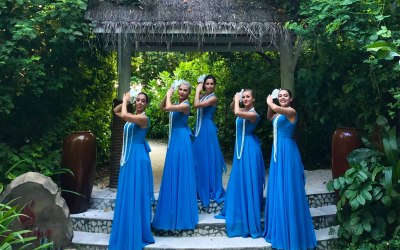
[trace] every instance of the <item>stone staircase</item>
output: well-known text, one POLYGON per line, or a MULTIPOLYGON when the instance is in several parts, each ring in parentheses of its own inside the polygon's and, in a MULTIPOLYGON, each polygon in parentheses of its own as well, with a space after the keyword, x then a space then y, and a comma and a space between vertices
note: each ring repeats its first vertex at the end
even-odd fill
MULTIPOLYGON (((209 208, 203 208, 199 202, 199 222, 197 227, 193 230, 187 230, 167 231, 157 230, 153 231, 155 239, 155 244, 148 245, 145 249, 160 250, 185 249, 189 250, 206 249, 231 250, 236 249, 247 250, 272 249, 270 244, 262 238, 255 239, 238 237, 228 238, 225 229, 225 220, 215 219, 214 215, 219 213, 222 208, 222 206, 215 203, 211 203, 209 208)), ((75 249, 107 249, 112 223, 116 193, 116 189, 99 189, 95 186, 92 194, 91 205, 89 210, 83 213, 70 215, 73 223, 74 235, 73 241, 71 247, 75 249)), ((336 207, 334 204, 334 193, 330 193, 325 190, 306 190, 318 242, 318 249, 334 249, 334 245, 336 238, 337 227, 335 221, 336 207)))

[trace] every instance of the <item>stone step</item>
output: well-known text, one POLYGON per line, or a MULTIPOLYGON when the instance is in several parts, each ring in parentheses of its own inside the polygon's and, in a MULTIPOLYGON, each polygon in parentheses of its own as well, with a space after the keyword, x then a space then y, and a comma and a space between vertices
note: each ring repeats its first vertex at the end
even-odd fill
MULTIPOLYGON (((116 193, 116 189, 109 188, 99 189, 98 187, 94 187, 92 192, 90 208, 94 209, 107 211, 114 210, 115 204, 116 193)), ((336 205, 335 200, 334 193, 330 192, 325 189, 316 189, 311 188, 306 190, 307 196, 309 203, 310 208, 314 208, 323 206, 336 205)), ((212 200, 208 208, 204 208, 200 201, 198 202, 199 214, 203 213, 218 214, 221 210, 224 204, 219 204, 212 200)), ((156 201, 158 198, 158 193, 155 193, 156 201)), ((156 204, 153 205, 153 211, 155 208, 156 204)))
MULTIPOLYGON (((270 244, 266 242, 263 238, 259 238, 255 239, 238 237, 230 238, 224 236, 202 237, 165 237, 155 236, 155 243, 145 247, 145 249, 158 250, 171 250, 175 249, 184 250, 233 250, 268 250, 272 249, 270 244)), ((104 250, 108 248, 109 234, 74 231, 74 236, 72 242, 72 249, 104 250)), ((315 231, 318 244, 317 249, 321 250, 334 249, 334 245, 337 238, 337 234, 338 226, 333 226, 335 227, 323 228, 315 231)))
MULTIPOLYGON (((88 211, 83 213, 70 215, 73 223, 73 230, 78 231, 98 233, 110 233, 111 230, 114 211, 108 211, 89 209, 88 211)), ((191 237, 198 236, 226 236, 225 225, 225 220, 214 218, 214 214, 202 213, 204 214, 199 214, 199 222, 197 227, 193 230, 155 230, 153 233, 160 236, 181 236, 185 237, 187 236, 191 237)), ((336 207, 333 205, 314 208, 309 208, 312 216, 315 229, 325 228, 336 224, 335 218, 336 212, 336 207)))

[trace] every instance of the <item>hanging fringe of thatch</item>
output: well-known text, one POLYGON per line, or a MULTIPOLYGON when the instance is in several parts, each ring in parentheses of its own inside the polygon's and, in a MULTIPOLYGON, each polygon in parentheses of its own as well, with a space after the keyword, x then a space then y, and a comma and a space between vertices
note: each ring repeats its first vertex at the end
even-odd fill
POLYGON ((99 2, 86 12, 86 16, 95 26, 95 32, 101 35, 106 45, 114 47, 117 42, 119 33, 130 34, 130 38, 133 43, 159 42, 161 44, 176 42, 191 42, 196 41, 202 44, 206 38, 213 38, 223 36, 235 39, 239 37, 248 37, 248 42, 258 46, 262 45, 276 47, 280 39, 287 40, 289 33, 282 25, 283 18, 277 14, 271 6, 266 5, 266 1, 245 2, 236 0, 158 0, 157 5, 150 9, 145 9, 129 6, 116 6, 106 2, 99 2))

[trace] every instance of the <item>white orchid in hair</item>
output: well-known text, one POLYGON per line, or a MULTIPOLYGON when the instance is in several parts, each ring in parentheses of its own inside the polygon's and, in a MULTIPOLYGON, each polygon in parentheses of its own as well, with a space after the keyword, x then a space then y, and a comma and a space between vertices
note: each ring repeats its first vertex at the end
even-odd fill
POLYGON ((198 83, 204 83, 204 80, 206 76, 205 74, 201 75, 200 75, 197 80, 198 83))
POLYGON ((240 103, 244 102, 243 101, 243 97, 244 89, 241 89, 241 91, 239 93, 240 98, 239 99, 240 103))
POLYGON ((132 85, 129 92, 130 96, 130 102, 133 103, 136 99, 137 95, 141 92, 142 86, 139 84, 135 85, 132 85))
POLYGON ((172 83, 171 87, 175 90, 179 87, 180 83, 180 80, 174 80, 172 83))
POLYGON ((280 89, 274 89, 271 94, 271 96, 273 99, 277 99, 278 97, 278 96, 280 89))

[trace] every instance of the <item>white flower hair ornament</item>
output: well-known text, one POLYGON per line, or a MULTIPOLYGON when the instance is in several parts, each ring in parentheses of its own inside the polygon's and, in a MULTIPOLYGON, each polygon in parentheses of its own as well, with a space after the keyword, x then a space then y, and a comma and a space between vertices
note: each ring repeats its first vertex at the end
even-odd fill
POLYGON ((174 80, 172 83, 171 87, 175 90, 179 87, 180 83, 180 80, 174 80))
POLYGON ((273 99, 277 99, 278 97, 279 91, 282 89, 274 89, 271 94, 271 96, 273 99))
POLYGON ((180 79, 178 80, 174 80, 171 87, 175 90, 179 88, 180 85, 185 84, 189 86, 190 88, 191 86, 188 81, 184 80, 185 79, 180 79))
POLYGON ((203 83, 206 76, 205 74, 201 75, 200 75, 197 80, 197 83, 203 83))
POLYGON ((130 102, 133 103, 134 103, 134 102, 136 99, 138 95, 141 91, 141 86, 134 86, 136 87, 131 87, 130 92, 129 90, 130 98, 130 102))
POLYGON ((239 102, 242 103, 243 101, 243 97, 244 89, 240 89, 242 90, 239 92, 239 98, 240 96, 239 102))
POLYGON ((131 89, 129 93, 130 93, 130 97, 132 98, 136 98, 139 93, 139 91, 135 89, 131 89))

